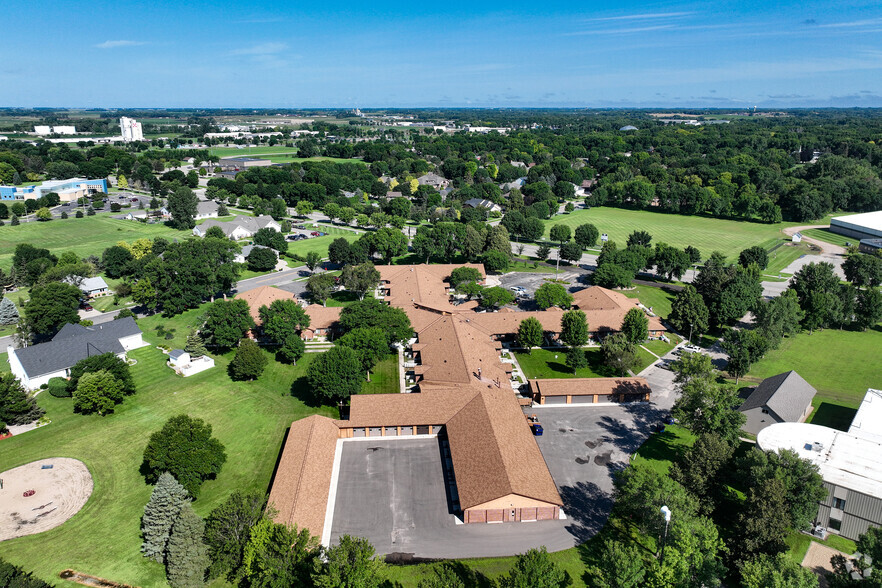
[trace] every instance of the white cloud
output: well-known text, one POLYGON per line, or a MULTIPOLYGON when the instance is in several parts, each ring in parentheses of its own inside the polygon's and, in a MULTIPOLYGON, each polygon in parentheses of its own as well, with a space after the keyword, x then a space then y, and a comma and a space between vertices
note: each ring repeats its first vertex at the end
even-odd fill
POLYGON ((234 50, 230 52, 230 55, 270 55, 279 53, 287 49, 288 47, 287 43, 277 42, 269 42, 249 47, 245 47, 234 50))
POLYGON ((679 18, 695 14, 695 12, 671 12, 667 13, 646 13, 626 15, 611 17, 603 17, 588 19, 586 21, 606 21, 629 20, 642 20, 664 18, 679 18))
POLYGON ((146 43, 138 41, 128 40, 109 40, 99 44, 93 46, 102 49, 107 49, 123 47, 136 46, 145 45, 146 43))
POLYGON ((875 18, 873 19, 868 19, 846 22, 834 23, 819 25, 822 28, 833 28, 852 27, 875 26, 882 25, 882 18, 875 18))

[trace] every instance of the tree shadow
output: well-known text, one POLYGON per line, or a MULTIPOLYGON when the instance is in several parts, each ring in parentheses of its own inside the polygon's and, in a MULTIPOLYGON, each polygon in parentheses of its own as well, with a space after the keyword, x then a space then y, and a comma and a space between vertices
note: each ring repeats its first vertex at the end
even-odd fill
POLYGON ((601 490, 595 483, 581 481, 572 486, 565 486, 560 488, 560 494, 563 501, 564 510, 570 521, 565 528, 572 535, 577 538, 580 543, 584 542, 596 535, 605 525, 610 515, 613 505, 613 499, 612 494, 601 490))
POLYGON ((301 376, 293 381, 290 390, 291 395, 303 402, 307 406, 311 408, 318 408, 326 405, 322 398, 317 395, 310 386, 306 376, 301 376))

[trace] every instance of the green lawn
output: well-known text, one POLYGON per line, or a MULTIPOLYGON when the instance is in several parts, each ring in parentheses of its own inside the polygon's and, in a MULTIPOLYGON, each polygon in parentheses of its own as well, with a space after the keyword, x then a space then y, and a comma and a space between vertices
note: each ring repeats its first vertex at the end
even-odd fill
POLYGON ((631 464, 636 465, 644 465, 662 474, 667 474, 670 466, 681 458, 687 449, 693 445, 697 437, 687 429, 678 425, 666 425, 665 430, 651 435, 635 454, 631 457, 631 464))
POLYGON ((350 242, 357 240, 360 235, 350 232, 345 232, 335 235, 330 234, 325 236, 306 239, 300 241, 290 242, 287 251, 288 255, 295 255, 304 256, 311 251, 316 251, 325 259, 328 255, 328 249, 332 241, 338 238, 343 238, 350 242))
POLYGON ((659 339, 647 341, 642 345, 660 357, 667 353, 679 343, 681 339, 676 335, 672 334, 668 334, 668 338, 672 341, 669 343, 659 339))
POLYGON ((834 233, 827 228, 818 228, 814 229, 808 229, 800 232, 805 236, 825 242, 845 247, 847 242, 854 244, 857 244, 857 239, 834 233))
POLYGON ((25 223, 14 227, 8 224, 0 229, 0 266, 7 270, 12 266, 11 260, 16 245, 20 243, 30 243, 36 246, 47 248, 54 254, 58 255, 71 250, 82 258, 93 254, 100 256, 104 249, 122 240, 130 242, 139 238, 153 238, 161 236, 169 240, 186 238, 193 235, 188 231, 180 231, 166 227, 163 223, 149 224, 132 221, 114 219, 107 216, 96 215, 79 219, 73 218, 43 222, 25 223))
POLYGON ((794 561, 801 563, 805 556, 811 543, 816 542, 826 546, 843 552, 850 555, 856 551, 856 546, 854 542, 850 540, 831 533, 825 542, 815 537, 799 532, 792 532, 785 540, 788 547, 788 556, 794 561))
POLYGON ((794 244, 788 240, 785 243, 769 253, 769 265, 762 273, 766 275, 777 275, 791 263, 804 255, 818 253, 810 250, 810 244, 804 243, 794 244))
POLYGON ((362 394, 387 394, 400 393, 399 366, 397 353, 391 353, 387 358, 377 363, 371 374, 371 381, 363 383, 362 394))
MULTIPOLYGON (((225 371, 233 353, 216 357, 217 367, 184 380, 165 366, 166 356, 153 346, 132 351, 129 355, 138 362, 132 369, 138 392, 118 406, 115 413, 106 417, 77 415, 72 413, 72 401, 41 394, 38 398, 52 424, 2 442, 0 471, 46 457, 59 456, 78 458, 88 466, 94 478, 95 489, 85 508, 62 526, 47 532, 0 543, 1 556, 36 572, 44 581, 57 581, 58 572, 68 567, 135 586, 166 586, 163 567, 140 556, 139 520, 152 489, 138 472, 147 438, 171 416, 184 413, 207 420, 214 428, 214 434, 225 444, 228 460, 217 479, 206 482, 194 507, 204 517, 235 490, 266 492, 286 430, 292 421, 317 412, 336 417, 336 410, 328 407, 312 408, 291 393, 293 381, 304 373, 312 357, 306 356, 294 367, 271 361, 263 375, 255 382, 232 382, 225 371)), ((146 339, 178 347, 186 336, 187 328, 203 310, 197 309, 171 319, 152 317, 141 320, 146 339), (176 331, 170 341, 158 336, 155 327, 161 324, 176 331)))
MULTIPOLYGON (((330 307, 343 307, 348 306, 360 300, 356 293, 344 290, 333 293, 330 298, 326 301, 325 306, 330 307)), ((373 296, 367 295, 365 297, 371 297, 373 296)))
POLYGON ((652 309, 655 314, 662 318, 667 317, 670 313, 672 303, 677 294, 662 287, 639 285, 632 289, 626 290, 621 290, 620 293, 630 298, 636 298, 645 306, 652 309))
POLYGON ((805 332, 783 340, 778 349, 768 352, 764 358, 754 365, 748 375, 755 378, 764 378, 790 370, 795 370, 818 391, 818 400, 824 400, 851 407, 857 407, 868 388, 882 388, 882 372, 879 368, 879 351, 882 347, 882 329, 878 325, 875 329, 864 332, 830 329, 816 331, 812 334, 805 332))
POLYGON ((308 158, 296 157, 297 149, 285 146, 261 146, 259 147, 247 147, 240 149, 233 147, 216 147, 209 150, 211 154, 222 158, 235 157, 256 157, 270 160, 274 163, 290 163, 308 161, 331 161, 339 163, 353 162, 360 163, 364 162, 359 159, 353 159, 326 157, 322 156, 308 158))
POLYGON ((581 209, 568 214, 556 216, 546 222, 546 237, 554 224, 565 224, 574 229, 580 224, 593 223, 601 233, 605 233, 621 247, 625 245, 629 234, 636 230, 645 230, 653 236, 653 243, 662 242, 681 248, 691 245, 698 248, 705 259, 712 251, 720 251, 730 259, 735 259, 741 250, 754 245, 759 245, 769 248, 784 237, 780 229, 799 223, 781 223, 772 225, 759 223, 680 215, 606 207, 595 207, 589 210, 581 209))
MULTIPOLYGON (((588 360, 589 366, 578 370, 575 374, 565 363, 566 355, 565 347, 559 350, 541 349, 533 349, 532 353, 516 352, 518 362, 528 379, 553 378, 577 378, 612 377, 620 375, 604 365, 602 359, 602 355, 599 347, 585 349, 588 360)), ((638 348, 639 365, 633 370, 636 374, 657 359, 649 353, 638 348)))

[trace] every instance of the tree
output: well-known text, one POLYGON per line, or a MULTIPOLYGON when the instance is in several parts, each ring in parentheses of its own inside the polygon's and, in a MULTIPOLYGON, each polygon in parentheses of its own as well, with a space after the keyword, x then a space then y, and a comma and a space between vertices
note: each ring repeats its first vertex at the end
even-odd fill
POLYGON ((288 241, 285 240, 285 235, 269 227, 264 227, 261 229, 257 229, 257 231, 254 235, 254 244, 274 249, 280 253, 284 253, 288 251, 288 241))
POLYGON ((556 241, 561 246, 572 238, 572 230, 568 225, 560 224, 556 224, 551 227, 550 232, 550 237, 552 241, 556 241))
POLYGON ((858 253, 848 255, 842 266, 844 272, 847 280, 857 287, 878 287, 882 281, 882 257, 875 255, 862 254, 858 253))
POLYGON ((674 362, 672 368, 676 375, 674 383, 684 385, 695 379, 712 380, 714 369, 710 356, 703 353, 682 353, 677 361, 674 362))
POLYGON ((708 310, 702 298, 692 285, 687 285, 677 295, 672 303, 671 312, 668 317, 668 321, 681 333, 689 333, 688 337, 691 341, 694 334, 701 336, 708 328, 708 310))
POLYGON ((378 362, 389 354, 389 345, 385 333, 378 327, 360 327, 351 330, 336 341, 337 345, 350 348, 355 351, 369 380, 369 372, 378 362))
POLYGON ((589 333, 586 316, 584 312, 580 310, 570 310, 563 314, 561 320, 561 332, 560 339, 570 347, 580 347, 588 343, 589 333))
POLYGON ((649 247, 652 239, 652 236, 647 232, 642 230, 638 230, 631 233, 628 238, 627 242, 627 246, 630 247, 634 245, 639 245, 645 247, 649 247))
POLYGON ((288 300, 275 300, 268 306, 262 306, 259 310, 259 315, 261 319, 263 333, 267 336, 277 345, 282 345, 291 335, 298 335, 301 330, 310 327, 310 318, 299 304, 293 299, 288 300))
POLYGON ((582 347, 570 347, 567 349, 565 363, 575 374, 578 370, 588 366, 588 362, 585 351, 582 347))
POLYGON ((597 565, 589 569, 589 574, 594 578, 597 588, 641 588, 645 585, 643 581, 646 573, 643 557, 638 548, 614 540, 606 539, 601 545, 597 565))
POLYGON ((221 217, 229 216, 229 212, 227 207, 223 202, 219 202, 218 205, 218 216, 221 217))
POLYGON ((508 270, 511 260, 511 255, 496 250, 492 250, 485 253, 482 258, 482 262, 485 268, 489 272, 498 273, 502 273, 508 270))
POLYGON ((655 266, 656 274, 671 280, 675 277, 679 279, 688 270, 690 263, 688 254, 684 251, 668 245, 664 243, 657 243, 654 251, 648 263, 655 266))
POLYGON ((311 202, 307 200, 302 200, 297 202, 295 207, 298 215, 302 217, 306 217, 313 212, 313 206, 311 202))
POLYGON ((241 340, 237 349, 234 357, 229 366, 230 375, 235 380, 255 380, 262 374, 268 362, 268 360, 257 344, 251 339, 246 338, 241 340))
POLYGON ((315 586, 319 588, 378 588, 384 581, 385 562, 379 557, 375 557, 375 550, 367 539, 343 535, 340 539, 338 544, 325 551, 326 563, 317 566, 317 570, 312 577, 315 586))
POLYGON ((467 282, 479 282, 484 278, 478 269, 473 267, 463 266, 452 270, 448 280, 451 285, 455 288, 461 284, 467 282))
POLYGON ((514 302, 514 295, 508 290, 499 286, 495 286, 482 289, 479 296, 481 306, 487 308, 497 308, 514 302))
POLYGON ((800 306, 805 313, 804 325, 811 330, 825 326, 830 322, 832 316, 839 284, 839 279, 834 272, 832 264, 825 262, 809 263, 796 272, 791 280, 789 288, 796 292, 800 306))
POLYGON ((114 405, 122 402, 125 395, 122 383, 110 372, 102 370, 83 374, 80 378, 73 396, 74 400, 74 410, 85 414, 96 412, 101 416, 113 411, 114 405))
MULTIPOLYGON (((13 226, 19 226, 20 224, 19 216, 17 214, 13 214, 10 221, 10 225, 13 226)), ((81 218, 82 217, 82 213, 81 211, 77 211, 77 218, 81 218)))
POLYGON ((32 572, 27 572, 19 567, 0 559, 0 586, 7 588, 51 588, 51 585, 35 577, 32 572))
POLYGON ((500 587, 505 588, 563 588, 571 582, 568 574, 552 561, 544 545, 537 549, 530 549, 526 553, 518 555, 514 565, 508 575, 500 578, 500 587))
POLYGON ((730 444, 739 437, 741 427, 745 421, 744 415, 736 409, 743 403, 733 387, 717 384, 708 378, 694 378, 681 386, 681 395, 672 408, 672 414, 695 434, 714 433, 730 444))
POLYGON ((17 308, 10 298, 6 297, 0 299, 0 325, 12 325, 18 323, 20 316, 17 308))
POLYGON ((455 564, 446 562, 438 564, 433 567, 434 576, 428 578, 424 578, 419 581, 417 588, 467 588, 467 585, 456 569, 455 564))
POLYGON ((872 327, 882 320, 882 292, 876 288, 860 289, 857 293, 855 311, 855 321, 858 327, 862 330, 872 327))
POLYGON ((735 446, 725 441, 717 435, 710 433, 703 433, 678 462, 672 465, 670 472, 671 478, 678 482, 698 498, 703 511, 709 513, 713 507, 713 503, 703 499, 713 497, 712 493, 719 489, 718 476, 734 453, 735 446))
POLYGON ((167 577, 169 584, 172 588, 197 588, 203 586, 205 572, 209 565, 208 549, 203 541, 204 527, 204 522, 195 512, 189 502, 184 504, 174 522, 168 542, 166 555, 167 577))
POLYGON ((634 346, 623 333, 615 333, 605 337, 601 344, 601 350, 605 365, 618 372, 621 376, 625 376, 627 372, 636 366, 639 360, 634 346))
POLYGON ((596 226, 589 223, 588 223, 577 226, 575 230, 574 235, 575 242, 583 249, 595 247, 599 236, 599 232, 596 226))
POLYGON ((820 580, 813 570, 803 567, 784 553, 773 556, 761 554, 744 562, 740 569, 742 580, 742 587, 747 588, 817 588, 820 580))
POLYGON ((573 296, 569 294, 564 286, 558 283, 550 282, 544 282, 536 291, 534 297, 537 304, 540 308, 544 310, 554 306, 562 308, 568 308, 572 304, 573 296))
POLYGON ((149 309, 155 309, 157 302, 156 290, 153 288, 152 283, 149 277, 144 277, 136 282, 132 289, 131 298, 137 303, 149 309))
POLYGON ((582 256, 582 247, 575 242, 571 240, 562 245, 559 250, 559 257, 564 260, 574 263, 580 260, 582 256))
POLYGON ((152 434, 144 451, 143 472, 148 483, 155 483, 162 472, 170 472, 192 496, 197 498, 202 482, 217 475, 226 459, 225 447, 217 439, 211 436, 212 427, 201 419, 194 419, 186 415, 179 415, 169 419, 161 430, 152 434))
POLYGON ((212 226, 207 229, 205 233, 205 237, 207 238, 228 239, 222 228, 218 226, 212 226))
POLYGON ((149 501, 144 509, 144 514, 141 520, 141 532, 143 539, 141 550, 143 555, 160 563, 165 563, 165 555, 173 524, 178 517, 182 508, 191 501, 188 492, 170 473, 164 472, 157 479, 149 501))
POLYGON ((635 274, 632 270, 612 262, 607 262, 598 266, 591 279, 595 285, 607 288, 626 288, 630 286, 635 274))
POLYGON ((698 264, 701 260, 701 254, 699 250, 693 246, 690 245, 685 248, 685 252, 689 258, 690 264, 698 264))
POLYGON ((205 321, 201 329, 207 341, 218 347, 229 349, 236 345, 255 324, 250 312, 250 307, 244 299, 233 299, 231 300, 218 300, 210 304, 205 315, 205 321))
POLYGON ((551 247, 544 243, 537 248, 536 255, 538 260, 542 261, 546 261, 550 255, 551 247))
POLYGON ((308 279, 306 285, 306 289, 309 293, 313 303, 324 305, 325 301, 330 297, 333 292, 335 284, 335 277, 327 273, 311 275, 308 279))
POLYGON ((386 335, 389 344, 408 340, 413 337, 413 328, 408 317, 402 309, 391 306, 377 299, 368 298, 343 308, 338 322, 341 329, 345 332, 362 327, 379 327, 386 335))
POLYGON ((51 337, 64 325, 68 323, 76 324, 80 321, 78 313, 79 301, 82 294, 78 287, 69 284, 58 282, 51 282, 43 286, 36 286, 31 290, 30 298, 24 307, 24 313, 29 327, 36 336, 43 337, 51 337))
POLYGON ((538 218, 530 217, 525 219, 521 229, 521 236, 525 239, 532 241, 536 241, 541 238, 544 232, 544 223, 538 218))
POLYGON ((320 265, 322 258, 320 254, 316 251, 309 251, 305 257, 305 263, 308 268, 311 272, 314 272, 316 268, 320 265))
POLYGON ((0 425, 22 425, 31 423, 39 419, 45 414, 44 410, 37 405, 35 398, 30 395, 12 373, 5 373, 0 376, 0 425))
POLYGON ((285 363, 289 363, 293 365, 302 357, 305 352, 305 343, 299 335, 289 335, 277 350, 277 359, 285 363))
POLYGON ((211 564, 208 571, 208 578, 212 579, 224 576, 233 584, 239 575, 244 550, 250 538, 251 528, 264 518, 264 509, 266 505, 266 497, 257 493, 244 494, 237 490, 226 501, 211 511, 205 522, 204 540, 207 546, 211 564))
POLYGON ((360 392, 365 376, 364 366, 355 350, 349 347, 335 346, 311 362, 307 371, 307 377, 310 387, 318 397, 333 401, 342 401, 360 392))
POLYGON ((768 253, 762 246, 753 246, 741 251, 739 255, 739 264, 744 267, 747 267, 752 264, 756 264, 761 271, 767 269, 769 261, 768 253))
POLYGON ((208 352, 205 346, 203 339, 197 330, 193 330, 187 335, 186 344, 184 350, 192 357, 199 357, 208 355, 208 352))
POLYGON ((78 389, 80 378, 86 374, 102 371, 109 373, 121 384, 123 394, 128 395, 135 394, 135 384, 128 364, 111 352, 91 356, 76 363, 70 370, 68 389, 72 394, 78 389))
POLYGON ((800 329, 800 323, 805 316, 800 308, 796 292, 788 289, 783 294, 765 302, 760 302, 755 311, 755 328, 764 335, 773 347, 777 346, 777 341, 783 337, 797 333, 800 329))
POLYGON ((528 353, 531 353, 532 348, 541 346, 544 336, 543 328, 541 322, 536 317, 529 317, 521 321, 518 329, 517 340, 519 345, 527 349, 528 353))
POLYGON ((51 221, 53 218, 52 214, 47 207, 43 207, 36 210, 35 214, 35 218, 39 221, 51 221))
POLYGON ((376 288, 379 283, 380 275, 371 262, 367 262, 357 265, 344 267, 342 275, 343 283, 346 289, 355 293, 359 296, 359 300, 364 300, 366 293, 376 288))
POLYGON ((785 489, 780 479, 772 478, 763 486, 749 488, 744 506, 738 518, 740 540, 734 554, 743 562, 762 554, 774 556, 787 550, 785 539, 790 531, 787 518, 779 515, 786 510, 786 500, 785 489))
POLYGON ((635 307, 628 310, 623 320, 621 330, 630 343, 638 344, 644 342, 648 337, 648 319, 642 309, 635 307))
POLYGON ((197 213, 197 207, 198 201, 194 193, 190 188, 182 186, 178 188, 168 196, 168 209, 171 215, 170 225, 179 230, 190 230, 195 226, 195 222, 194 218, 197 213))
POLYGON ((300 586, 309 586, 311 582, 311 573, 315 566, 315 561, 319 553, 319 544, 317 538, 311 536, 308 530, 276 523, 264 518, 252 527, 249 539, 243 552, 243 573, 248 585, 254 588, 276 588, 300 586))
POLYGON ((251 250, 246 258, 247 266, 249 270, 259 272, 265 272, 274 269, 278 261, 277 253, 271 248, 254 246, 251 250))

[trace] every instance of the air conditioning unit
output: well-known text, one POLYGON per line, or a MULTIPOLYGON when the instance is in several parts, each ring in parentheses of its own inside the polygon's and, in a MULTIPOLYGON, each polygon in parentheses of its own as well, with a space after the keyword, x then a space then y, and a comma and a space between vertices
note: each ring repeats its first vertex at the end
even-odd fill
POLYGON ((817 453, 820 453, 823 449, 823 444, 819 442, 814 442, 812 445, 812 450, 817 453))

